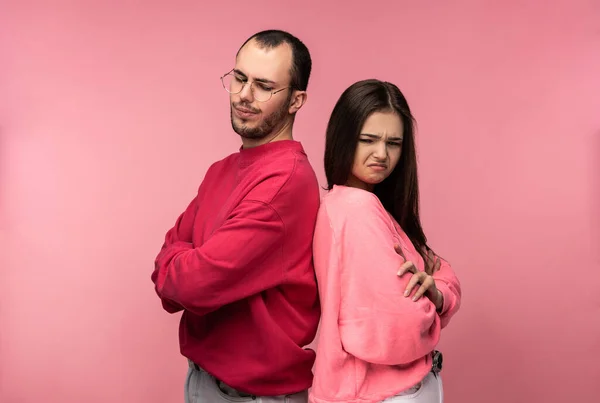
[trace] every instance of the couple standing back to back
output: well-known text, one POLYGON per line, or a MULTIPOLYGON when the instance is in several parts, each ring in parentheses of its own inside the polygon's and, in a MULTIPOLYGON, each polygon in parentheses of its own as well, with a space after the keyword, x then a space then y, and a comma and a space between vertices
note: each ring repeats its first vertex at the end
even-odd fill
POLYGON ((180 351, 190 362, 185 387, 185 403, 240 402, 378 402, 383 401, 442 402, 441 354, 435 350, 441 331, 460 306, 460 284, 448 263, 433 253, 422 230, 419 217, 417 168, 412 115, 405 98, 395 84, 374 80, 357 81, 342 94, 332 112, 326 133, 325 164, 329 192, 320 200, 318 181, 301 144, 293 140, 292 132, 295 116, 307 100, 307 89, 312 63, 308 48, 298 39, 285 31, 271 30, 254 34, 239 48, 234 68, 220 79, 230 96, 231 124, 243 143, 239 151, 210 166, 195 197, 166 234, 163 247, 156 258, 152 280, 166 312, 183 312, 179 329, 180 351), (317 352, 305 348, 314 338, 321 321, 317 352))

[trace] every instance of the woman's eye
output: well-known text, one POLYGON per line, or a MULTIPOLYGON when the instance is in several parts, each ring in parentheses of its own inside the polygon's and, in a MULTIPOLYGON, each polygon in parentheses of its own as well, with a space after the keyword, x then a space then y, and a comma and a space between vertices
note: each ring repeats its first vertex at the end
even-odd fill
POLYGON ((373 143, 373 140, 369 139, 359 139, 360 142, 369 144, 373 143))
POLYGON ((401 145, 401 143, 395 142, 388 142, 388 145, 396 147, 400 147, 401 145))

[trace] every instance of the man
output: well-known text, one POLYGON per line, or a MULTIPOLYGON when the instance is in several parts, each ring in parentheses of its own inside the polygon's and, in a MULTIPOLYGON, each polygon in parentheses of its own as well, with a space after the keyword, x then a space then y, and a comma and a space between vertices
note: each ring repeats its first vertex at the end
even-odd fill
POLYGON ((315 337, 320 315, 320 309, 312 260, 312 237, 320 200, 317 179, 300 143, 293 140, 292 132, 295 116, 307 100, 306 91, 311 69, 311 57, 305 45, 287 32, 272 30, 255 34, 244 43, 237 53, 235 68, 221 78, 224 87, 230 95, 232 129, 242 138, 242 149, 209 167, 195 198, 166 235, 164 244, 156 259, 152 280, 165 310, 171 313, 183 311, 180 327, 180 351, 191 363, 185 388, 187 402, 204 402, 261 399, 271 402, 305 402, 312 382, 313 351, 305 348, 315 337))

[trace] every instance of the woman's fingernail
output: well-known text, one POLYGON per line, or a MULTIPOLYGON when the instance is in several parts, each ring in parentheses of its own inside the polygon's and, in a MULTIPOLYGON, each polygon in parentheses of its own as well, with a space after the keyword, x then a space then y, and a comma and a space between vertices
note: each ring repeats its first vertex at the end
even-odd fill
POLYGON ((407 297, 409 295, 409 291, 407 290, 404 292, 404 296, 407 297))

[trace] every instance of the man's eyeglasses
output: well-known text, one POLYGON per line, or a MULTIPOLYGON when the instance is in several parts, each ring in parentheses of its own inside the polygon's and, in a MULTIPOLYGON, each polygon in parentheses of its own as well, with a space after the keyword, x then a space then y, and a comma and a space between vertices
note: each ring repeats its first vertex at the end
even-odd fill
MULTIPOLYGON (((245 86, 249 83, 247 79, 235 73, 233 69, 220 78, 224 89, 231 94, 237 94, 241 92, 245 86)), ((252 92, 254 98, 259 102, 266 102, 270 100, 273 95, 292 87, 290 86, 276 90, 266 83, 254 81, 250 82, 250 89, 252 92)))

